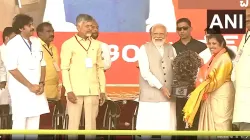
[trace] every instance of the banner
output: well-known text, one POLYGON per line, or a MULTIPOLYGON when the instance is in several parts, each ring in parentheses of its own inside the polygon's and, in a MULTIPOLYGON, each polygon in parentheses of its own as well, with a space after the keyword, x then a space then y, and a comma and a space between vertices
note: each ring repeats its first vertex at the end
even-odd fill
MULTIPOLYGON (((98 39, 110 45, 113 64, 110 69, 106 72, 107 80, 107 84, 138 84, 139 71, 136 67, 137 55, 140 46, 150 40, 148 31, 151 26, 156 23, 163 23, 167 28, 169 33, 167 39, 170 42, 176 42, 179 38, 177 33, 175 33, 176 29, 176 21, 180 18, 184 17, 190 19, 192 26, 192 37, 203 42, 204 42, 204 29, 207 27, 206 22, 206 9, 196 8, 198 9, 182 9, 178 7, 178 0, 125 0, 121 1, 117 0, 73 0, 75 1, 67 0, 20 0, 19 3, 14 0, 0 0, 0 15, 2 19, 0 26, 0 32, 7 26, 11 26, 11 22, 14 16, 19 13, 27 13, 33 17, 35 26, 43 21, 47 21, 51 22, 55 30, 55 38, 54 43, 58 48, 60 53, 61 44, 75 34, 76 30, 75 24, 77 15, 83 13, 91 15, 97 20, 100 30, 100 35, 98 39)), ((225 38, 229 47, 236 51, 242 35, 225 35, 225 38)))
MULTIPOLYGON (((139 76, 139 71, 137 67, 136 69, 137 61, 137 54, 140 47, 140 46, 149 41, 149 34, 147 33, 101 33, 99 39, 100 40, 107 43, 109 45, 111 52, 112 65, 110 69, 106 72, 107 80, 107 84, 138 84, 139 76)), ((235 51, 236 51, 237 47, 241 40, 242 35, 224 35, 225 38, 229 48, 230 48, 235 51)), ((58 48, 60 53, 60 51, 61 43, 74 35, 74 33, 56 33, 55 36, 56 37, 55 44, 58 48)), ((174 42, 179 40, 178 35, 175 33, 169 33, 167 38, 170 42, 174 42)), ((199 33, 193 33, 193 37, 200 41, 205 42, 205 37, 203 34, 199 33)))

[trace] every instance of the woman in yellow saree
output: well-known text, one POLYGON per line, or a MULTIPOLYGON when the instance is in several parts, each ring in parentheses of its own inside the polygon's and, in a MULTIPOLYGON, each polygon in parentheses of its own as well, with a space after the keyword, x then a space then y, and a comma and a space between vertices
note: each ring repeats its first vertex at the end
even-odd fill
POLYGON ((233 65, 232 64, 232 59, 234 58, 234 54, 231 50, 227 48, 225 40, 221 34, 210 34, 208 37, 208 41, 207 45, 211 51, 212 55, 211 59, 207 63, 203 65, 200 71, 198 79, 201 80, 202 77, 203 80, 196 88, 191 94, 183 110, 184 114, 184 119, 188 124, 191 128, 195 116, 198 109, 200 106, 200 114, 198 131, 217 131, 232 130, 232 119, 234 104, 234 96, 235 92, 233 84, 231 80, 231 74, 233 65))

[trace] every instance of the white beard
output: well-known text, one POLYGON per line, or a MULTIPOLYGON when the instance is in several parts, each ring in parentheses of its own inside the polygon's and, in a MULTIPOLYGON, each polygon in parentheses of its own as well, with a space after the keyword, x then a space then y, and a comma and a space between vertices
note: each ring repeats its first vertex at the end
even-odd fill
POLYGON ((156 47, 160 47, 163 46, 164 42, 165 41, 153 41, 153 43, 156 47))
POLYGON ((93 34, 90 33, 87 33, 86 36, 89 37, 93 34))

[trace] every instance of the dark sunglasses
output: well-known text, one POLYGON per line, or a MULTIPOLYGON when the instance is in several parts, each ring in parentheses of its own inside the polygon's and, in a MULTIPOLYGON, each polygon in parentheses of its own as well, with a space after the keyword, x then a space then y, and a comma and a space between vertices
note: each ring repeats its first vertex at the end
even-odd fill
POLYGON ((189 27, 177 27, 177 31, 181 31, 183 29, 185 31, 189 29, 189 27))

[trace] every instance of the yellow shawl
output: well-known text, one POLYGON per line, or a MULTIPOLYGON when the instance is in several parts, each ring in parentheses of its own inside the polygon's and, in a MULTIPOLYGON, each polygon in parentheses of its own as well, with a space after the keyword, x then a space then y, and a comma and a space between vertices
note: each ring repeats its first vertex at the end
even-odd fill
POLYGON ((211 65, 207 67, 207 73, 205 81, 204 81, 201 83, 199 85, 191 94, 183 109, 184 116, 184 120, 187 122, 190 127, 192 127, 193 121, 196 114, 198 110, 204 94, 212 92, 219 88, 219 87, 227 81, 230 80, 230 75, 232 68, 232 62, 223 60, 222 55, 224 56, 225 55, 229 58, 228 53, 224 53, 226 52, 226 49, 222 49, 217 55, 206 64, 210 64, 211 61, 211 65))

